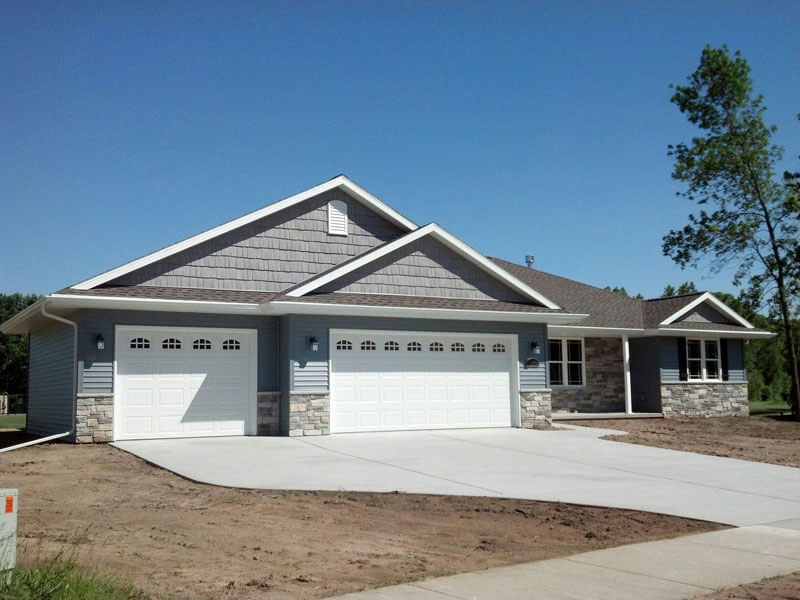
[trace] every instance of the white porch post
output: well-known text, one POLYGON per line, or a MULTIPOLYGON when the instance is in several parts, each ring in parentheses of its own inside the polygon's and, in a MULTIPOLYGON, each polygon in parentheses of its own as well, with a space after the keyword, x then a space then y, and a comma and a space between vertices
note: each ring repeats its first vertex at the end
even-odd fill
POLYGON ((624 384, 625 410, 626 414, 633 414, 632 403, 631 381, 630 360, 630 356, 629 339, 627 335, 622 336, 624 371, 624 384))

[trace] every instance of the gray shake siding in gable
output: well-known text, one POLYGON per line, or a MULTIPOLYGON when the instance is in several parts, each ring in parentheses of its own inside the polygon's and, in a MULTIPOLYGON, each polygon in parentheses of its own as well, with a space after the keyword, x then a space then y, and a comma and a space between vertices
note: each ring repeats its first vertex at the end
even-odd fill
POLYGON ((74 383, 73 328, 65 324, 55 323, 30 334, 29 387, 29 400, 27 418, 27 431, 35 435, 49 435, 70 431, 73 427, 73 389, 74 383))
POLYGON ((479 299, 515 302, 529 302, 527 300, 435 239, 423 238, 380 258, 320 289, 320 293, 337 292, 479 299))
POLYGON ((108 285, 134 285, 243 290, 274 292, 282 291, 320 272, 405 233, 376 213, 340 190, 333 190, 264 218, 111 281, 108 285), (330 236, 327 232, 327 203, 339 199, 348 204, 349 236, 330 236))
POLYGON ((732 322, 725 316, 706 304, 700 304, 687 314, 678 320, 677 322, 682 322, 719 323, 724 323, 731 324, 732 322))
POLYGON ((186 327, 237 328, 256 329, 258 333, 257 362, 258 392, 275 391, 279 389, 278 355, 279 341, 278 317, 155 312, 141 311, 81 310, 78 314, 79 337, 78 346, 79 393, 111 393, 113 389, 113 357, 116 325, 177 326, 186 327), (101 334, 105 340, 105 350, 97 350, 94 340, 97 334, 101 334))

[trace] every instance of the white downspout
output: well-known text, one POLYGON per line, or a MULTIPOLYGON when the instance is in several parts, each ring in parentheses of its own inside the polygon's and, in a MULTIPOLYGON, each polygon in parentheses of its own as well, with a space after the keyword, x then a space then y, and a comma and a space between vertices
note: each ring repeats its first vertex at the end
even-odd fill
POLYGON ((52 435, 4 448, 0 449, 0 453, 6 452, 17 449, 61 438, 73 434, 76 428, 77 408, 78 370, 77 360, 78 338, 78 328, 76 323, 65 318, 50 313, 46 311, 47 302, 44 302, 40 308, 40 313, 45 317, 67 324, 73 328, 73 372, 72 401, 73 405, 72 414, 72 428, 66 432, 52 435))
POLYGON ((625 410, 626 414, 633 414, 632 401, 631 371, 630 362, 630 355, 629 338, 626 334, 622 336, 624 371, 624 384, 625 406, 625 410))

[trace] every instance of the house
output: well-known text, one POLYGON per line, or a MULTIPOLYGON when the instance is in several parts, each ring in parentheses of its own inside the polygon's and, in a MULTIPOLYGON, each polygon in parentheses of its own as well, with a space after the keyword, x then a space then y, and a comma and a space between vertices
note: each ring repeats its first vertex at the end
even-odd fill
POLYGON ((480 254, 437 224, 418 226, 342 175, 330 181, 47 296, 0 326, 4 334, 30 333, 29 432, 43 435, 67 432, 77 442, 229 435, 324 435, 342 432, 469 427, 537 427, 567 413, 641 412, 696 416, 747 415, 747 383, 743 357, 746 340, 767 336, 708 292, 644 302, 480 254))

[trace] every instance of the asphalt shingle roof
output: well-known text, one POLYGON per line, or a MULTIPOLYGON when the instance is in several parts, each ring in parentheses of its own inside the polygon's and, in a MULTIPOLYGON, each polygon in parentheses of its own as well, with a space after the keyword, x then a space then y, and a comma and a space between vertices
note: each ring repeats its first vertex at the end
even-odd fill
POLYGON ((650 299, 643 302, 644 318, 644 323, 645 327, 652 328, 658 327, 661 322, 665 319, 693 301, 705 292, 699 292, 665 298, 650 299))
POLYGON ((114 297, 123 298, 140 298, 170 300, 179 300, 259 304, 270 301, 280 294, 275 293, 214 289, 143 286, 118 286, 116 287, 102 287, 85 290, 67 288, 55 293, 69 295, 114 297))

